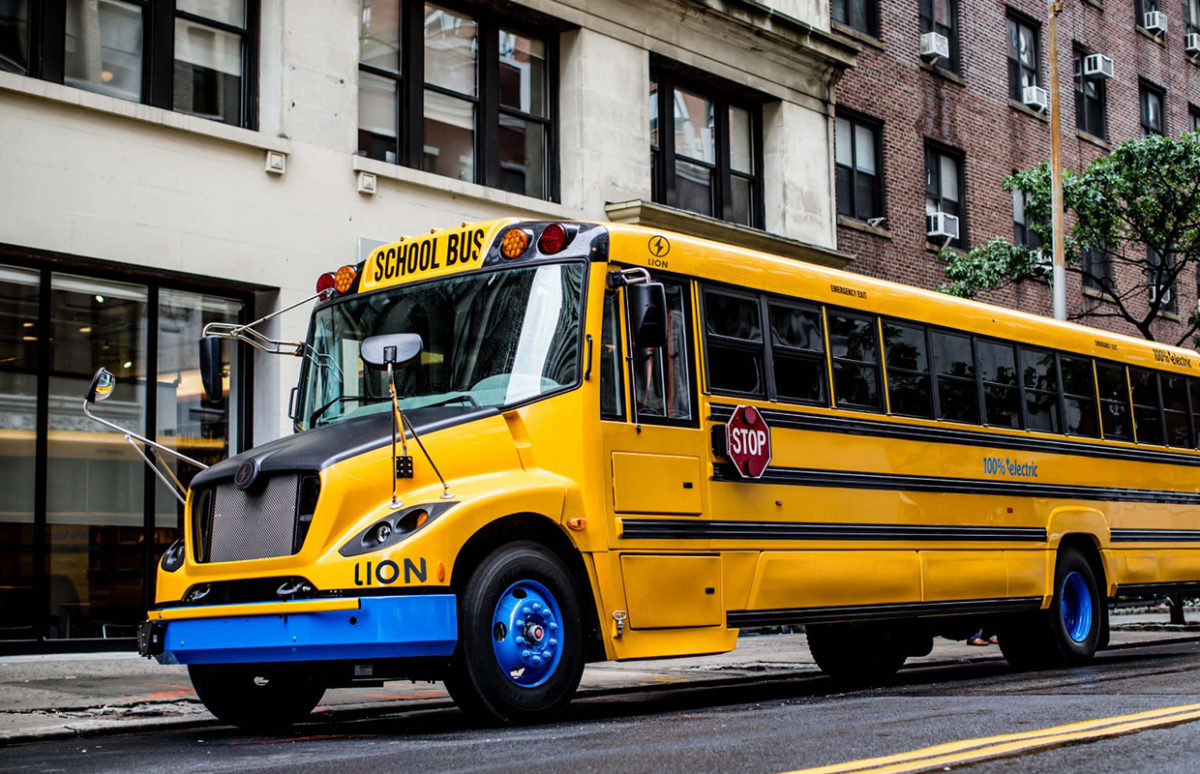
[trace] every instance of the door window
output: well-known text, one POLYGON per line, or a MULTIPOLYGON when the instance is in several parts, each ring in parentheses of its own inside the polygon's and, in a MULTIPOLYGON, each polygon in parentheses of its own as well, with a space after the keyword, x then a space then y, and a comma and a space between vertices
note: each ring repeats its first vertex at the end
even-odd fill
POLYGON ((667 345, 659 348, 637 348, 630 344, 635 421, 654 423, 694 422, 693 395, 689 346, 689 303, 688 286, 682 282, 666 280, 664 284, 667 303, 667 345))

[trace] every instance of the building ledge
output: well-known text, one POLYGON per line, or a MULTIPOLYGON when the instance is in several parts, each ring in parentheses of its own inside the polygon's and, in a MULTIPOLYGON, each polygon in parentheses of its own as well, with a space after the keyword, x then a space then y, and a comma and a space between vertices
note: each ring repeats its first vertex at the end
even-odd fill
POLYGON ((732 19, 796 48, 808 50, 836 67, 843 68, 852 67, 860 47, 855 43, 797 18, 757 0, 681 0, 685 3, 702 7, 713 13, 732 19))
POLYGON ((1050 118, 1040 111, 1036 111, 1021 103, 1011 99, 1010 98, 1009 103, 1010 108, 1039 120, 1045 123, 1049 123, 1050 118))
POLYGON ((1138 24, 1135 28, 1138 33, 1165 49, 1167 45, 1165 38, 1165 34, 1159 35, 1147 29, 1138 24))
POLYGON ((142 123, 202 136, 224 142, 288 155, 293 150, 290 140, 178 112, 108 96, 23 75, 0 72, 0 93, 18 94, 142 123))
POLYGON ((868 223, 849 217, 839 215, 837 221, 837 226, 847 228, 883 238, 891 239, 893 235, 892 230, 873 226, 868 223))
POLYGON ((462 198, 504 207, 517 212, 536 216, 575 220, 583 218, 584 212, 555 202, 535 198, 427 172, 417 169, 356 155, 352 155, 351 168, 355 174, 364 173, 403 184, 439 192, 455 198, 462 198))
POLYGON ((957 73, 944 67, 940 67, 925 61, 920 61, 919 66, 922 69, 957 85, 966 87, 966 83, 963 77, 957 73))
POLYGON ((1101 12, 1105 10, 1103 0, 1083 0, 1083 3, 1101 12))
POLYGON ((606 203, 605 210, 611 221, 668 230, 829 267, 843 268, 853 259, 852 255, 833 249, 704 216, 656 203, 637 199, 627 201, 606 203))
POLYGON ((1102 149, 1106 152, 1112 152, 1112 147, 1107 141, 1077 129, 1076 137, 1079 139, 1102 149))
POLYGON ((843 36, 863 45, 882 51, 888 50, 885 43, 878 37, 835 21, 831 21, 831 27, 833 32, 837 35, 843 36))

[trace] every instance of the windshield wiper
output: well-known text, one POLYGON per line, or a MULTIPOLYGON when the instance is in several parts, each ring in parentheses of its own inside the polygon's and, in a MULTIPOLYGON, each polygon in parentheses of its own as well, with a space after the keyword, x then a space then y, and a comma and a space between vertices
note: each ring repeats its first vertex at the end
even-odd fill
POLYGON ((355 395, 339 395, 317 409, 311 415, 308 423, 310 427, 315 425, 318 418, 327 410, 336 404, 343 401, 374 402, 382 401, 388 399, 384 397, 355 395))
POLYGON ((455 396, 449 397, 439 401, 422 405, 415 408, 427 408, 444 406, 454 402, 465 401, 470 403, 472 407, 478 408, 480 405, 470 394, 463 394, 455 396))

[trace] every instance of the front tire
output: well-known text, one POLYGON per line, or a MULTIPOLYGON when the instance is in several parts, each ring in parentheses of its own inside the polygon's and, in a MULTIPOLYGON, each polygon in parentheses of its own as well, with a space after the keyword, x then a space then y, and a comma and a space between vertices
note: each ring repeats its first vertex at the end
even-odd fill
POLYGON ((324 681, 308 672, 298 665, 190 665, 189 675, 197 694, 208 710, 220 720, 247 730, 259 731, 282 730, 308 716, 323 696, 326 688, 324 681))
POLYGON ((568 571, 556 555, 537 543, 519 542, 503 546, 484 559, 471 576, 460 598, 459 645, 444 684, 453 699, 468 714, 509 724, 534 722, 552 717, 570 701, 582 676, 584 631, 576 587, 568 571))
POLYGON ((1013 667, 1020 669, 1033 669, 1077 665, 1089 662, 1100 644, 1102 632, 1106 626, 1107 610, 1095 571, 1085 555, 1073 546, 1060 550, 1056 564, 1054 596, 1049 610, 1014 619, 999 632, 999 642, 1002 652, 1013 667))

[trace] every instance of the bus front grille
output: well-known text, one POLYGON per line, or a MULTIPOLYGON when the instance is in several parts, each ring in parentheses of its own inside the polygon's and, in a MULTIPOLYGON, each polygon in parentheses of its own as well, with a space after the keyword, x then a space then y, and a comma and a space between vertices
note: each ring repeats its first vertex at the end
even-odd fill
POLYGON ((259 486, 248 490, 240 490, 232 482, 220 484, 195 498, 198 506, 193 522, 196 528, 196 559, 201 562, 229 562, 285 556, 296 553, 301 547, 314 511, 319 479, 315 476, 284 473, 271 476, 259 486))

